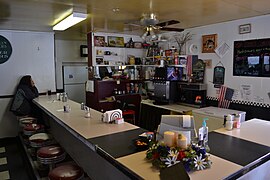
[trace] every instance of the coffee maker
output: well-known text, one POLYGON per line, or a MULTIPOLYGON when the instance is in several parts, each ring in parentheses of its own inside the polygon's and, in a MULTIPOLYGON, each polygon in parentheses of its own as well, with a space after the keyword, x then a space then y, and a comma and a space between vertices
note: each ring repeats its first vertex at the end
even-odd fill
POLYGON ((178 96, 177 91, 177 82, 172 81, 156 80, 158 81, 154 81, 154 100, 155 100, 154 104, 167 104, 171 102, 176 102, 178 96))
POLYGON ((153 99, 155 100, 154 104, 167 104, 171 102, 175 102, 179 96, 178 97, 177 85, 177 81, 171 81, 167 80, 167 68, 165 67, 159 67, 155 69, 155 73, 153 82, 154 86, 154 95, 153 99))

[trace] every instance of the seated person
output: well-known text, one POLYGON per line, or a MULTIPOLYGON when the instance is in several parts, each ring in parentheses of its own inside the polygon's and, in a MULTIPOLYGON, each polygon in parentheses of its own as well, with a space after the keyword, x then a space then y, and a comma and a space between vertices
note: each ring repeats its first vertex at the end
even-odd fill
POLYGON ((30 75, 27 75, 22 77, 17 87, 16 91, 10 110, 17 116, 23 116, 34 115, 33 106, 32 100, 37 97, 39 96, 39 94, 37 88, 36 89, 35 84, 30 75))

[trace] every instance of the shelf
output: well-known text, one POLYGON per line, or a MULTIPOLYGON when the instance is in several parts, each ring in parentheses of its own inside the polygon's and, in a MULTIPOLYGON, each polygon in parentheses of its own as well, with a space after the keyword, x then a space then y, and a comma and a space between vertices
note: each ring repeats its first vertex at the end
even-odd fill
POLYGON ((96 58, 100 58, 113 57, 123 57, 120 55, 96 55, 96 58))
POLYGON ((116 101, 115 100, 111 101, 105 99, 103 100, 99 100, 99 103, 115 103, 116 101))
POLYGON ((166 65, 169 66, 177 67, 181 67, 185 68, 187 66, 185 65, 166 65))
POLYGON ((144 67, 158 67, 161 65, 95 65, 93 66, 102 67, 108 67, 112 66, 110 67, 116 66, 120 66, 133 67, 139 66, 144 67))
MULTIPOLYGON (((156 58, 154 59, 163 58, 173 58, 176 56, 161 56, 158 55, 154 56, 148 56, 144 58, 150 58, 148 59, 152 58, 150 59, 156 58)), ((185 57, 186 59, 187 55, 177 55, 177 57, 185 57)))
POLYGON ((120 47, 106 47, 96 46, 92 46, 96 49, 104 49, 104 50, 112 48, 110 49, 126 49, 139 50, 146 50, 148 49, 140 48, 134 48, 120 47))

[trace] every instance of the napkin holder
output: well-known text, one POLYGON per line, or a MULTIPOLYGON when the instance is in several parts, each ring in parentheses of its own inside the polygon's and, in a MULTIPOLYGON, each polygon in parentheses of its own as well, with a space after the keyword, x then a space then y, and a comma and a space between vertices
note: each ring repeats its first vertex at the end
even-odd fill
POLYGON ((103 114, 103 116, 102 121, 108 123, 113 122, 118 118, 122 118, 122 110, 118 109, 113 110, 107 111, 103 114))

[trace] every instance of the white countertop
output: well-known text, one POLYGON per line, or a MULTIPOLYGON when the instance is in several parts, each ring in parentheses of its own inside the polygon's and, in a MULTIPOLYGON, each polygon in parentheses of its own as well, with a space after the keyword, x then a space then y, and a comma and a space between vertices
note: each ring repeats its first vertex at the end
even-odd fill
POLYGON ((161 108, 176 112, 180 113, 184 113, 187 112, 197 109, 199 109, 195 107, 182 105, 173 103, 174 104, 160 105, 156 105, 152 103, 155 101, 151 100, 142 100, 141 103, 144 104, 159 108, 161 108))
POLYGON ((74 130, 82 136, 87 139, 101 136, 116 133, 130 130, 140 128, 136 126, 128 123, 118 124, 113 124, 105 123, 101 121, 101 117, 102 113, 93 109, 90 110, 91 114, 91 118, 85 118, 84 116, 85 114, 83 110, 81 110, 81 105, 71 100, 68 100, 67 104, 69 104, 71 108, 71 112, 64 112, 63 107, 65 103, 61 101, 56 100, 56 96, 53 95, 49 96, 41 96, 33 100, 36 104, 40 105, 41 108, 54 116, 72 129, 74 130))
POLYGON ((221 108, 215 107, 209 106, 211 107, 206 107, 192 110, 193 113, 197 113, 206 115, 211 116, 219 117, 224 118, 224 115, 231 114, 246 114, 246 112, 230 109, 221 108))
POLYGON ((246 140, 250 141, 267 146, 270 146, 270 139, 269 141, 270 133, 270 121, 263 120, 254 118, 254 119, 249 120, 242 123, 240 129, 236 129, 234 128, 233 130, 229 131, 224 128, 218 129, 214 131, 217 132, 235 137, 246 140))

